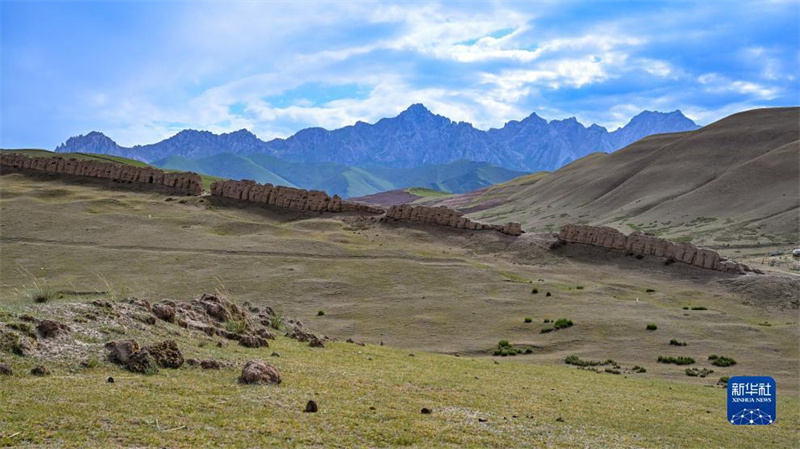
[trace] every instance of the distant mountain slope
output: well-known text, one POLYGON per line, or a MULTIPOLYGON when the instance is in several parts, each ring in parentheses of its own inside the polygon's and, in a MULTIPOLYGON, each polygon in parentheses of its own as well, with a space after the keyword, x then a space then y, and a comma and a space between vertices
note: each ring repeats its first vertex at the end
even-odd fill
POLYGON ((426 198, 436 198, 447 197, 451 193, 442 191, 416 187, 399 189, 381 192, 360 197, 349 198, 353 201, 367 204, 385 207, 390 207, 396 205, 408 204, 426 198))
POLYGON ((421 104, 414 104, 396 117, 381 119, 374 124, 360 123, 331 131, 320 128, 305 129, 286 139, 275 139, 265 143, 247 130, 217 135, 207 131, 185 130, 159 143, 123 148, 98 131, 71 138, 56 148, 58 152, 82 151, 118 155, 150 162, 173 156, 183 156, 194 159, 225 153, 241 155, 271 155, 287 160, 307 162, 330 162, 349 166, 405 168, 445 164, 461 160, 484 162, 509 169, 524 171, 552 170, 592 152, 613 151, 651 134, 692 130, 698 126, 679 111, 668 113, 644 111, 619 130, 611 132, 597 125, 586 127, 573 118, 548 122, 534 113, 520 121, 510 121, 502 128, 482 131, 465 122, 454 122, 445 117, 433 114, 421 104))
POLYGON ((800 108, 775 108, 754 110, 736 114, 693 132, 650 136, 612 154, 592 154, 551 173, 532 174, 476 192, 449 197, 437 202, 461 208, 476 218, 490 222, 521 221, 527 230, 549 230, 568 222, 608 224, 627 231, 635 230, 723 245, 732 240, 740 244, 764 244, 770 242, 798 242, 800 214, 800 108))
POLYGON ((369 195, 378 192, 414 186, 460 193, 484 187, 518 177, 523 173, 493 166, 478 162, 459 161, 448 164, 399 169, 353 167, 331 163, 316 163, 294 162, 263 154, 253 155, 220 154, 196 160, 176 155, 156 161, 152 165, 167 169, 186 170, 234 179, 250 179, 258 182, 320 190, 346 197, 369 195))

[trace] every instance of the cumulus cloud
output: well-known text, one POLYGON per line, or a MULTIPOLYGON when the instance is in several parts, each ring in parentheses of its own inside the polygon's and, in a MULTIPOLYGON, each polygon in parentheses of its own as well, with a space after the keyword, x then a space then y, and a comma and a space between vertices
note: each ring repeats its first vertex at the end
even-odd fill
MULTIPOLYGON (((534 111, 551 119, 574 115, 586 123, 595 122, 613 129, 643 109, 691 111, 699 120, 712 120, 737 107, 795 104, 799 91, 794 74, 800 70, 796 49, 780 35, 797 35, 798 23, 787 20, 786 6, 749 7, 743 13, 714 3, 682 3, 679 7, 647 3, 632 11, 575 2, 534 3, 292 2, 187 3, 110 3, 106 7, 130 18, 124 23, 85 13, 76 18, 75 32, 29 33, 30 27, 14 9, 26 7, 21 2, 5 9, 1 20, 4 29, 3 78, 4 110, 16 110, 15 116, 0 115, 0 143, 8 146, 36 144, 21 140, 27 123, 43 124, 47 141, 42 146, 52 147, 70 135, 97 128, 126 145, 156 141, 187 127, 223 132, 247 127, 263 138, 284 137, 310 125, 334 128, 394 115, 418 101, 436 113, 485 129, 523 118, 534 111), (78 70, 72 65, 82 45, 92 49, 95 59, 82 59, 78 70), (24 36, 51 54, 23 50, 35 47, 16 45, 24 36), (326 90, 346 92, 338 96, 325 95, 326 90), (734 24, 726 27, 708 26, 713 22, 734 24)), ((37 16, 37 24, 60 23, 60 15, 46 12, 37 16)))

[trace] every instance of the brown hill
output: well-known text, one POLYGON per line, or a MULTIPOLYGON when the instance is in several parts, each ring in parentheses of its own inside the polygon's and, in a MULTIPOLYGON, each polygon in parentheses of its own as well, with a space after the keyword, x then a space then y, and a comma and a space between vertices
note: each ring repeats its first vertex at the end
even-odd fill
POLYGON ((649 136, 611 154, 594 153, 552 173, 538 173, 518 178, 483 190, 441 199, 438 203, 460 208, 479 220, 498 223, 510 220, 520 221, 527 231, 553 230, 565 223, 605 224, 625 231, 640 230, 675 239, 709 244, 764 245, 798 242, 800 195, 800 108, 773 108, 753 110, 735 114, 696 131, 649 136))

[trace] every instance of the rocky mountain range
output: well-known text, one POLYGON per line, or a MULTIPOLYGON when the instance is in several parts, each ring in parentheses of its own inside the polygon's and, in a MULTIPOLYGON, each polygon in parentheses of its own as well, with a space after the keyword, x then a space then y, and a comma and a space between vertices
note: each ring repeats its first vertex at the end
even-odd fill
POLYGON ((443 116, 434 114, 421 104, 414 104, 395 117, 382 119, 373 124, 361 122, 331 131, 320 128, 305 128, 289 138, 262 141, 246 129, 218 135, 207 131, 185 130, 158 143, 124 148, 102 133, 94 131, 87 134, 71 138, 56 148, 56 152, 91 152, 115 155, 151 162, 174 156, 196 159, 223 153, 242 155, 263 154, 299 162, 330 162, 351 166, 370 167, 407 168, 433 164, 446 164, 461 160, 485 162, 511 170, 528 171, 553 170, 593 152, 613 152, 649 135, 695 130, 700 127, 677 110, 669 113, 645 111, 634 117, 623 127, 611 132, 598 125, 585 126, 573 118, 547 121, 534 113, 520 121, 510 121, 501 128, 482 131, 465 122, 455 122, 443 116))

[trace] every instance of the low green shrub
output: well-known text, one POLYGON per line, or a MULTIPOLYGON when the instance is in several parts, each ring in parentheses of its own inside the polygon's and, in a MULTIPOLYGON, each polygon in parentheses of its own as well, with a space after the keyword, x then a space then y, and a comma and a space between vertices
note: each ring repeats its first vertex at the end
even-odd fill
POLYGON ((573 326, 573 320, 564 318, 560 318, 555 321, 553 328, 556 330, 567 328, 573 326))
POLYGON ((735 365, 736 361, 732 358, 723 356, 712 355, 707 358, 712 362, 712 365, 722 367, 727 367, 735 365))
POLYGON ((583 290, 584 288, 584 286, 580 285, 576 286, 576 289, 579 290, 583 290))
POLYGON ((658 327, 657 326, 655 323, 648 323, 646 326, 646 330, 651 330, 649 331, 657 330, 658 327))
POLYGON ((669 343, 670 345, 675 346, 687 346, 687 344, 686 342, 682 342, 675 339, 671 339, 669 343))
POLYGON ((715 371, 704 368, 700 368, 702 369, 694 368, 687 368, 685 371, 686 375, 692 377, 699 377, 704 378, 713 373, 715 371))
POLYGON ((532 323, 532 317, 525 317, 524 320, 525 323, 532 323))
POLYGON ((670 364, 670 363, 678 365, 687 365, 695 363, 694 359, 690 357, 685 357, 681 356, 677 357, 669 356, 658 356, 657 362, 661 363, 670 364))
POLYGON ((647 371, 646 368, 642 367, 638 365, 635 365, 632 369, 633 372, 636 373, 644 373, 647 371))
POLYGON ((553 327, 545 327, 540 330, 540 333, 548 333, 553 331, 554 330, 553 327))
POLYGON ((322 310, 320 310, 317 312, 317 316, 324 316, 325 314, 326 313, 322 310))
POLYGON ((708 310, 706 307, 700 306, 695 306, 690 308, 692 309, 690 310, 695 310, 699 311, 708 310))
POLYGON ((649 293, 652 293, 656 291, 655 289, 649 288, 645 290, 647 291, 645 292, 649 293))
POLYGON ((547 297, 551 297, 552 296, 550 292, 548 291, 545 296, 547 297))
POLYGON ((538 294, 539 292, 538 288, 533 288, 531 292, 533 294, 538 294))

